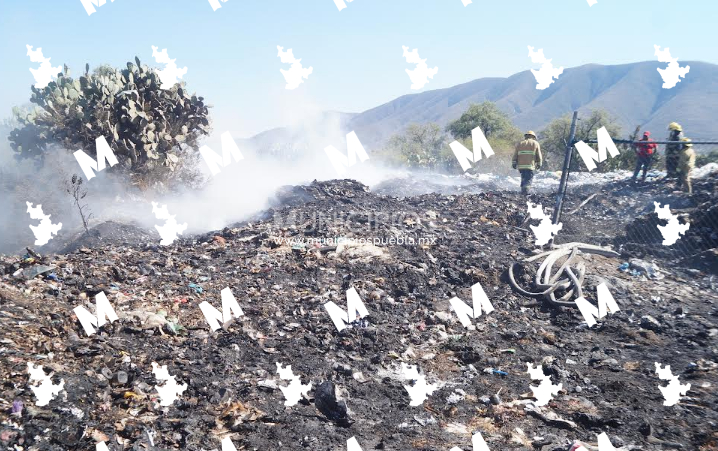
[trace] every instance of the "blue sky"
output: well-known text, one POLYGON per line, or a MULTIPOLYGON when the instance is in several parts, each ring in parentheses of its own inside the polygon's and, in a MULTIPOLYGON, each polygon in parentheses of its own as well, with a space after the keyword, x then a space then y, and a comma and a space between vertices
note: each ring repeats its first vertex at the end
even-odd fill
POLYGON ((11 107, 28 101, 33 78, 28 68, 38 66, 27 57, 25 44, 41 47, 54 66, 66 63, 77 76, 87 63, 123 66, 136 55, 145 63, 159 67, 152 59, 152 45, 167 49, 170 57, 189 69, 185 77, 189 90, 204 96, 214 105, 215 132, 232 131, 235 137, 247 137, 271 127, 286 125, 322 110, 359 112, 413 92, 405 68, 414 68, 402 58, 402 45, 417 49, 430 67, 439 66, 439 72, 422 90, 448 87, 482 77, 506 76, 535 67, 528 57, 527 44, 541 49, 557 66, 572 67, 588 63, 617 64, 655 59, 652 45, 668 46, 679 61, 697 60, 718 63, 716 20, 718 9, 717 1, 601 0, 590 8, 585 0, 475 0, 465 8, 460 0, 355 0, 340 12, 331 0, 230 0, 215 12, 206 0, 110 0, 89 17, 78 0, 0 0, 0 118, 9 116, 11 107), (297 90, 287 90, 279 68, 289 68, 277 58, 277 45, 292 49, 305 67, 312 66, 315 72, 297 90), (668 25, 672 17, 678 24, 668 25))

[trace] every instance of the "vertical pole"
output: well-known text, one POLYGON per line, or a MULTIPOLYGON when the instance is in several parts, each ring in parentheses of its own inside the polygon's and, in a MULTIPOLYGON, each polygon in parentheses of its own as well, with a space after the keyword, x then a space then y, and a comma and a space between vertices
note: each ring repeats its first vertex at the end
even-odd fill
MULTIPOLYGON (((566 146, 565 153, 564 163, 559 187, 552 219, 552 224, 557 224, 560 219, 564 198, 567 190, 567 185, 569 173, 569 169, 572 157, 574 143, 578 116, 578 111, 574 111, 571 125, 569 139, 566 146)), ((549 245, 553 245, 553 238, 549 244, 549 245)))

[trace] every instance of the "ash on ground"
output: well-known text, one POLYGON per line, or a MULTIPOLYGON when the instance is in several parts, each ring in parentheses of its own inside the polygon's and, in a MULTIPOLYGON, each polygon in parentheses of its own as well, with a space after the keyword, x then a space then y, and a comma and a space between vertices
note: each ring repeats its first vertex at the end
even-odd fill
MULTIPOLYGON (((716 274, 716 177, 705 177, 694 184, 695 195, 665 194, 662 184, 631 185, 619 180, 569 194, 556 243, 579 242, 612 247, 622 256, 581 255, 586 268, 584 295, 595 304, 596 286, 605 282, 620 308, 589 329, 576 308, 554 308, 515 292, 508 283, 507 269, 536 250, 525 198, 516 193, 474 189, 468 184, 420 195, 421 187, 387 183, 373 191, 356 181, 340 180, 286 188, 277 193, 274 209, 220 231, 181 239, 164 248, 154 234, 119 224, 105 224, 96 236, 65 244, 66 253, 1 257, 0 265, 1 417, 0 444, 9 449, 44 450, 90 449, 103 440, 111 450, 177 449, 218 450, 222 439, 229 436, 238 450, 308 449, 345 451, 348 438, 355 437, 363 450, 427 450, 470 449, 472 432, 481 432, 491 450, 569 450, 578 440, 595 450, 596 436, 605 431, 616 448, 718 450, 718 298, 716 274), (669 203, 673 212, 687 217, 692 226, 673 248, 662 246, 652 202, 669 203), (354 287, 370 315, 339 333, 323 307, 329 300, 346 309, 346 290, 354 287), (472 320, 473 328, 464 328, 448 302, 454 295, 471 305, 471 287, 479 282, 496 310, 472 320), (96 294, 104 293, 120 318, 89 337, 72 310, 81 304, 94 314, 96 294), (228 286, 245 314, 212 333, 198 305, 204 301, 221 310, 221 291, 228 286), (43 366, 55 383, 64 380, 64 391, 40 408, 28 382, 27 362, 43 366), (421 406, 411 407, 400 364, 416 365, 428 383, 439 386, 421 406), (668 365, 690 389, 675 406, 665 406, 654 364, 668 365), (560 390, 546 406, 536 407, 526 363, 538 364, 560 390), (152 361, 188 387, 170 407, 160 407, 152 361), (301 383, 313 387, 296 405, 286 407, 276 364, 289 365, 301 383), (314 396, 322 386, 319 409, 314 396)), ((555 197, 547 190, 529 197, 550 212, 555 197)), ((519 274, 519 282, 530 289, 531 275, 519 274)))

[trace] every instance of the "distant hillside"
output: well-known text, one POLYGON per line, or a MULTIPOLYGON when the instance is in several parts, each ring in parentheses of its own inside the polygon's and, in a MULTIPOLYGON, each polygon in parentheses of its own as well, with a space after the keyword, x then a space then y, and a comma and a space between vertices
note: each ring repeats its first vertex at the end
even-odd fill
POLYGON ((357 115, 355 113, 325 112, 318 117, 305 119, 300 127, 279 127, 264 131, 250 138, 241 140, 241 142, 249 147, 257 150, 262 154, 273 154, 277 156, 285 156, 293 154, 306 152, 311 148, 318 147, 322 149, 330 143, 322 141, 317 141, 315 134, 321 134, 328 130, 338 131, 347 129, 349 121, 357 115))
MULTIPOLYGON (((565 70, 558 80, 545 90, 537 90, 535 79, 529 70, 504 78, 483 78, 449 88, 402 96, 392 101, 356 115, 344 115, 342 119, 347 131, 354 130, 369 149, 379 146, 392 135, 400 132, 410 123, 436 122, 443 125, 459 117, 471 103, 478 103, 488 100, 494 102, 513 119, 519 128, 540 130, 553 119, 578 109, 581 114, 602 107, 618 118, 626 135, 638 125, 653 132, 656 138, 665 137, 668 122, 677 121, 683 125, 687 135, 694 139, 718 138, 718 65, 700 62, 680 62, 690 66, 690 72, 675 88, 662 89, 663 82, 656 68, 664 66, 656 61, 606 66, 591 64, 565 70)), ((263 144, 295 138, 275 129, 252 138, 253 142, 260 139, 263 144)))
POLYGON ((685 79, 672 89, 662 89, 662 80, 656 69, 661 64, 653 61, 613 66, 587 65, 565 70, 558 80, 545 90, 537 90, 535 79, 529 70, 506 78, 484 78, 449 88, 404 96, 355 116, 348 124, 365 141, 378 144, 413 122, 435 122, 444 125, 460 116, 470 104, 488 100, 494 102, 513 119, 514 123, 521 128, 541 129, 553 119, 578 109, 580 113, 599 108, 605 109, 619 119, 626 133, 639 125, 660 137, 664 136, 668 122, 677 121, 683 125, 687 135, 695 139, 718 138, 718 65, 699 62, 680 62, 691 67, 685 79))

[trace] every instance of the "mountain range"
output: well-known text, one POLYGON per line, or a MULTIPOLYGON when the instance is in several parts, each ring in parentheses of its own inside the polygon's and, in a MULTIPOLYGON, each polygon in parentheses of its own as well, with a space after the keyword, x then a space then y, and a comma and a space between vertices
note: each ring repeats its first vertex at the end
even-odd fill
MULTIPOLYGON (((530 71, 521 72, 506 78, 482 78, 448 88, 427 91, 415 94, 404 95, 384 104, 358 114, 344 113, 325 113, 323 121, 341 126, 344 131, 355 131, 363 144, 370 149, 378 148, 393 135, 401 132, 411 123, 435 122, 442 126, 457 118, 473 103, 492 101, 507 114, 519 128, 539 131, 554 119, 578 109, 580 117, 595 109, 605 109, 618 120, 626 136, 637 126, 652 131, 655 139, 663 139, 667 134, 666 128, 669 123, 675 121, 682 125, 686 135, 696 140, 718 139, 718 65, 694 61, 679 62, 683 66, 690 65, 690 72, 672 89, 662 89, 663 80, 656 69, 666 65, 653 61, 618 65, 605 65, 589 64, 564 70, 563 74, 545 90, 536 90, 536 80, 530 71)), ((304 131, 281 128, 264 132, 248 140, 258 149, 278 144, 302 141, 304 131)))

